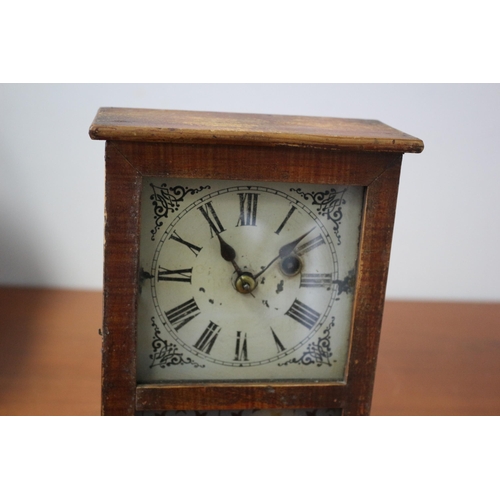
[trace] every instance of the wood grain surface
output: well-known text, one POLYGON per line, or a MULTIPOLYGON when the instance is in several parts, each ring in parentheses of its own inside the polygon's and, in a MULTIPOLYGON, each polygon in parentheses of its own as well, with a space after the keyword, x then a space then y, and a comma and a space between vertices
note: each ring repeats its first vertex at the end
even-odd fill
POLYGON ((204 144, 214 143, 221 144, 234 144, 305 146, 335 149, 369 151, 407 152, 420 153, 424 146, 421 140, 386 125, 376 120, 367 120, 319 117, 209 112, 123 108, 100 108, 90 128, 89 134, 92 139, 153 142, 182 142, 204 144))
POLYGON ((103 387, 102 410, 104 415, 133 415, 136 409, 146 410, 217 409, 223 400, 229 406, 222 409, 274 408, 278 399, 285 408, 301 408, 300 402, 308 408, 318 408, 329 398, 328 408, 342 408, 345 415, 361 415, 370 413, 376 355, 378 347, 401 160, 402 154, 390 153, 329 151, 324 149, 220 145, 178 144, 120 141, 107 141, 106 146, 106 215, 104 264, 103 387), (143 176, 175 176, 192 178, 196 171, 201 179, 249 179, 276 182, 286 175, 288 181, 334 185, 352 184, 366 186, 360 238, 360 245, 352 319, 353 329, 345 383, 329 382, 329 386, 311 385, 304 381, 293 388, 276 383, 272 384, 274 393, 258 387, 251 391, 237 383, 228 382, 215 393, 207 391, 205 386, 185 384, 173 394, 172 384, 156 385, 154 389, 144 386, 136 394, 136 309, 131 305, 137 303, 139 256, 139 200, 143 176), (240 400, 233 399, 236 392, 242 396, 240 400), (317 398, 314 403, 310 399, 314 393, 317 398))
POLYGON ((345 415, 361 415, 370 413, 376 356, 378 346, 402 153, 423 151, 422 141, 375 120, 352 119, 119 108, 100 108, 89 130, 90 138, 106 141, 106 226, 105 230, 102 413, 108 415, 132 415, 137 410, 217 409, 224 403, 227 409, 275 408, 278 400, 284 408, 318 408, 328 400, 328 407, 342 408, 345 415), (272 182, 285 180, 301 184, 356 185, 365 187, 365 193, 352 321, 352 330, 346 380, 323 385, 302 383, 293 385, 273 383, 270 391, 257 384, 250 392, 249 385, 230 382, 207 393, 206 384, 184 384, 174 390, 170 383, 136 387, 136 313, 139 260, 139 198, 142 182, 147 176, 210 179, 242 179, 272 182))
POLYGON ((101 338, 98 333, 102 323, 102 294, 98 292, 9 288, 1 288, 0 293, 0 415, 100 415, 100 397, 101 387, 100 376, 101 338))
MULTIPOLYGON (((500 415, 500 304, 387 301, 385 308, 371 415, 500 415)), ((101 391, 101 338, 98 331, 102 323, 102 294, 97 292, 66 290, 49 290, 0 287, 0 415, 99 415, 101 391)))
POLYGON ((387 302, 383 322, 372 409, 372 415, 500 415, 500 303, 491 303, 387 302))

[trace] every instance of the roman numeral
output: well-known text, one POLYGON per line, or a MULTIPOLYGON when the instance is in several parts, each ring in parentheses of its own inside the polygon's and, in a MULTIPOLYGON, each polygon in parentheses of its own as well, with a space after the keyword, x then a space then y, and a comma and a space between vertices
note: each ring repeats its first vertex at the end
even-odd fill
POLYGON ((285 350, 285 348, 275 333, 271 327, 271 329, 272 335, 275 342, 278 353, 279 353, 285 350))
POLYGON ((237 333, 236 342, 235 356, 234 361, 248 361, 247 338, 246 332, 242 337, 242 332, 238 331, 237 333))
POLYGON ((289 316, 309 329, 313 327, 318 320, 321 315, 313 309, 296 299, 290 308, 285 314, 289 316))
POLYGON ((208 354, 209 354, 217 338, 218 334, 221 328, 210 320, 209 324, 202 334, 198 341, 194 345, 194 347, 208 354))
POLYGON ((322 235, 320 235, 310 240, 305 242, 296 248, 296 253, 299 255, 306 253, 323 244, 325 244, 325 242, 322 235))
POLYGON ((327 288, 332 286, 332 273, 325 274, 319 273, 302 273, 301 278, 300 287, 314 287, 316 288, 323 287, 327 288))
POLYGON ((240 200, 240 215, 236 227, 240 226, 249 226, 247 225, 256 226, 256 219, 258 198, 258 194, 252 193, 238 193, 240 200))
POLYGON ((219 234, 225 230, 220 221, 210 201, 203 206, 198 207, 198 208, 208 223, 210 228, 211 236, 213 239, 214 233, 219 234))
POLYGON ((160 266, 158 273, 158 278, 157 276, 158 281, 169 281, 184 282, 191 283, 192 272, 192 268, 188 269, 169 270, 160 266))
POLYGON ((194 299, 193 298, 180 305, 164 313, 170 323, 175 329, 177 331, 199 314, 201 313, 194 299))
POLYGON ((202 249, 202 247, 199 247, 191 243, 184 240, 179 236, 175 230, 174 230, 172 235, 169 238, 180 243, 186 246, 197 256, 202 249))
POLYGON ((275 232, 275 234, 279 235, 282 230, 285 226, 291 216, 296 209, 296 207, 294 206, 292 206, 287 214, 285 218, 282 222, 278 228, 275 232))

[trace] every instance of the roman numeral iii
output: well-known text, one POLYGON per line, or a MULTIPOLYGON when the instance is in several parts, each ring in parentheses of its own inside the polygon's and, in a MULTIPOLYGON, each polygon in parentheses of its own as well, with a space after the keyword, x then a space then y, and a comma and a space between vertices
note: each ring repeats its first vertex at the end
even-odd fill
POLYGON ((316 288, 323 287, 327 288, 332 286, 332 273, 302 273, 301 278, 300 287, 304 287, 309 288, 314 287, 316 288))

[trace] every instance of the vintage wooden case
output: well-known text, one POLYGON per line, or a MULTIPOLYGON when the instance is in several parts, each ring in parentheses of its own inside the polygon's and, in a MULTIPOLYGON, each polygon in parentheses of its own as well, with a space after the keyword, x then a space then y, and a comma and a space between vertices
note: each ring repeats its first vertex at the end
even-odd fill
POLYGON ((107 415, 130 415, 150 411, 199 410, 298 409, 323 408, 338 409, 342 415, 369 415, 373 388, 401 164, 403 152, 420 153, 424 147, 422 141, 376 121, 328 118, 108 108, 101 108, 90 128, 91 139, 106 140, 106 191, 102 384, 102 414, 107 415), (138 384, 136 380, 136 334, 139 281, 139 225, 141 180, 143 176, 165 176, 179 178, 223 179, 249 181, 290 182, 305 184, 348 185, 365 186, 357 272, 346 379, 341 382, 315 381, 263 381, 138 384))

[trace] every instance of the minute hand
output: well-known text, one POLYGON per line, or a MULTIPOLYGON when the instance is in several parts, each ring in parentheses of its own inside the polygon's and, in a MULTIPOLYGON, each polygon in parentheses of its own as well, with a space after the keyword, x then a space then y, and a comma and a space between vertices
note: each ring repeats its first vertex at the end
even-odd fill
POLYGON ((256 279, 266 271, 276 260, 280 258, 282 259, 286 257, 291 254, 300 241, 304 238, 311 232, 316 228, 313 228, 298 238, 287 244, 281 247, 278 254, 267 266, 254 276, 254 279, 256 279))

